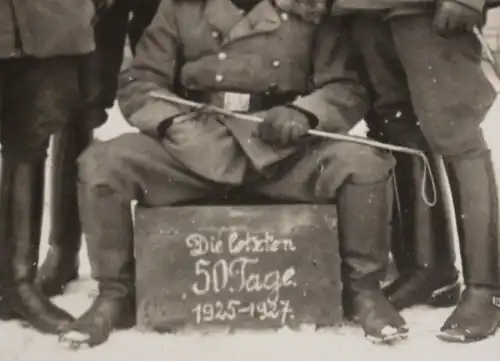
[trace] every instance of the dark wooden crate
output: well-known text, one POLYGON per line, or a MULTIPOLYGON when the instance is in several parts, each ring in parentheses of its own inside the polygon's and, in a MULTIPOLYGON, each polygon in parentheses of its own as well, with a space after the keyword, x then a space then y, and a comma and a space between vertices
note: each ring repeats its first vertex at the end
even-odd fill
POLYGON ((286 326, 293 328, 306 324, 326 327, 340 324, 342 319, 340 265, 335 207, 319 205, 271 205, 267 206, 218 206, 149 208, 137 208, 135 215, 135 229, 138 324, 141 328, 161 332, 170 332, 185 328, 226 327, 233 329, 271 329, 286 326), (234 240, 230 251, 229 240, 236 236, 241 241, 245 242, 253 237, 266 240, 266 231, 268 243, 267 252, 262 249, 238 249, 234 240), (204 255, 193 254, 187 244, 194 244, 202 239, 212 244, 212 251, 204 255), (206 269, 213 278, 215 264, 217 282, 212 280, 210 290, 206 292, 206 269), (198 263, 200 275, 194 274, 198 263), (228 282, 224 284, 225 274, 228 282))

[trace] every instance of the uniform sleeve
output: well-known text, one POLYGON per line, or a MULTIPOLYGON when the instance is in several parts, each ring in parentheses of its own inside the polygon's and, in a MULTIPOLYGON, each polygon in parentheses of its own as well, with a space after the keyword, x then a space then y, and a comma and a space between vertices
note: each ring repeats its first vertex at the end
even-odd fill
POLYGON ((296 100, 293 105, 315 115, 319 123, 317 129, 335 132, 347 132, 357 124, 365 115, 369 107, 369 101, 368 92, 362 84, 357 70, 359 65, 353 51, 350 30, 339 18, 330 18, 319 28, 313 57, 313 75, 311 79, 312 92, 307 95, 296 100))
POLYGON ((156 137, 160 135, 158 130, 163 121, 188 110, 164 101, 156 99, 150 96, 150 91, 157 91, 165 94, 172 95, 178 69, 179 46, 179 39, 173 0, 163 0, 156 15, 151 24, 145 31, 137 46, 136 54, 129 68, 121 74, 119 79, 118 100, 120 108, 124 116, 129 123, 143 132, 156 137))

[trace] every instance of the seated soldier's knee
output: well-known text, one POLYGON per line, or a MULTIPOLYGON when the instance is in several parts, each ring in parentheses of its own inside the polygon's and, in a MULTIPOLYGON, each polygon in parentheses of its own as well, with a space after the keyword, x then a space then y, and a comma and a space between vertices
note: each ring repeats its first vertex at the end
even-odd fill
POLYGON ((123 165, 129 135, 123 135, 119 137, 105 142, 96 142, 89 146, 80 156, 78 160, 79 170, 79 180, 84 183, 91 184, 106 184, 118 182, 122 172, 124 164, 123 165))
MULTIPOLYGON (((362 184, 375 183, 387 178, 395 163, 394 159, 391 154, 370 146, 353 143, 342 142, 344 143, 335 143, 327 148, 326 157, 337 160, 328 163, 332 169, 331 172, 340 175, 344 181, 348 179, 352 183, 362 184)), ((330 172, 326 171, 325 176, 330 172)))
POLYGON ((356 184, 370 184, 379 182, 388 178, 391 171, 395 164, 395 161, 392 155, 379 149, 373 147, 361 145, 355 145, 352 147, 353 157, 349 165, 349 170, 350 182, 356 184))
POLYGON ((375 148, 354 143, 344 143, 333 143, 325 148, 321 153, 321 157, 318 161, 320 165, 315 187, 315 195, 320 198, 331 197, 335 194, 341 185, 347 182, 360 185, 377 183, 388 178, 391 171, 395 164, 395 161, 391 154, 387 153, 375 148))

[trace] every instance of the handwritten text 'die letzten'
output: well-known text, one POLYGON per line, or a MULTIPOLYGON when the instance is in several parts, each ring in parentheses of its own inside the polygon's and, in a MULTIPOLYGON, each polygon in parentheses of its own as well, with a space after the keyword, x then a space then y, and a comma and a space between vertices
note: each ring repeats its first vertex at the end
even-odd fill
POLYGON ((199 233, 194 233, 188 236, 185 240, 186 244, 190 250, 190 255, 194 257, 202 256, 208 253, 212 253, 219 254, 227 252, 231 254, 248 253, 265 253, 288 252, 296 251, 296 247, 294 243, 291 239, 282 239, 276 238, 268 232, 265 232, 263 236, 258 236, 245 232, 245 236, 241 236, 236 232, 228 232, 217 237, 207 237, 199 233))

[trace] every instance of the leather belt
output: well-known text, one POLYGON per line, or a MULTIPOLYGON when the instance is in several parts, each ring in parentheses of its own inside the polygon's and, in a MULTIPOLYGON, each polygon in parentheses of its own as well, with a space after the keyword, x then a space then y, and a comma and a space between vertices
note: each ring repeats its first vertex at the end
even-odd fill
POLYGON ((296 93, 254 93, 228 92, 214 92, 188 91, 185 97, 190 100, 212 105, 236 112, 253 112, 266 110, 276 106, 282 105, 293 101, 299 95, 296 93))

